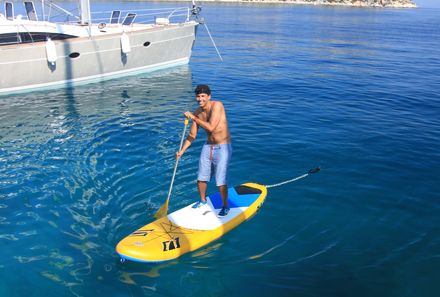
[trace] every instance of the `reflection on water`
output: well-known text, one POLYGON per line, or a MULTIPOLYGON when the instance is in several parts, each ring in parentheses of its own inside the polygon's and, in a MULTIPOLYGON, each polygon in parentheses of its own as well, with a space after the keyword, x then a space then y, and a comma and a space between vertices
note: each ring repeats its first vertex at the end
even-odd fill
MULTIPOLYGON (((23 280, 38 279, 38 275, 74 291, 76 286, 82 286, 93 272, 100 269, 104 275, 117 273, 113 263, 108 263, 109 255, 114 255, 114 245, 120 238, 114 236, 122 228, 126 232, 143 223, 152 215, 138 211, 145 208, 144 202, 154 205, 149 211, 162 202, 162 195, 167 188, 162 182, 162 168, 168 168, 172 162, 177 139, 175 129, 182 118, 181 111, 192 106, 192 89, 191 72, 186 66, 147 75, 136 76, 70 89, 19 95, 0 99, 1 141, 0 160, 2 164, 0 171, 1 196, 0 223, 14 233, 2 232, 0 239, 7 243, 7 256, 17 261, 5 264, 7 268, 30 265, 26 275, 23 280), (105 258, 103 267, 96 267, 95 263, 101 262, 105 258)), ((155 267, 147 276, 152 277, 158 274, 159 268, 155 267)), ((126 280, 133 276, 122 276, 126 280)))

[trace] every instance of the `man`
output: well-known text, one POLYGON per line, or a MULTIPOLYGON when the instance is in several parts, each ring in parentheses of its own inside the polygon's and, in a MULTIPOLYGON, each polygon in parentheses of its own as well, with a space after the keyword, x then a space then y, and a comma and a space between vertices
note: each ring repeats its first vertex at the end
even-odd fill
POLYGON ((192 113, 188 111, 183 114, 192 121, 190 131, 180 151, 176 153, 176 158, 179 159, 196 138, 199 127, 203 128, 207 135, 207 141, 203 148, 200 156, 197 183, 201 200, 193 205, 193 208, 197 208, 206 204, 206 194, 207 184, 210 180, 211 176, 215 175, 217 185, 222 198, 222 208, 218 215, 225 216, 229 213, 228 200, 227 171, 232 152, 231 140, 225 110, 223 104, 219 101, 211 101, 211 91, 208 85, 198 85, 195 90, 196 100, 200 106, 192 113))

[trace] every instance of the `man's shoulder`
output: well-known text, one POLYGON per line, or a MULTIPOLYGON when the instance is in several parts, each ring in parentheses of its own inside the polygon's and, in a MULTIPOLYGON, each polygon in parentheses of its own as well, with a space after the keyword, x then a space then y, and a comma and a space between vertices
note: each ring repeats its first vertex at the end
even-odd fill
POLYGON ((210 102, 214 103, 213 108, 214 106, 218 108, 222 108, 223 107, 223 103, 220 101, 212 101, 210 102))

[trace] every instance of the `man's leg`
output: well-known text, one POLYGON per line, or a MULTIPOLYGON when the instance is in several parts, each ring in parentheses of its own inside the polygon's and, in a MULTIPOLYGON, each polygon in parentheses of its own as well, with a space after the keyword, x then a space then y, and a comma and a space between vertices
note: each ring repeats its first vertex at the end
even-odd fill
POLYGON ((206 194, 207 186, 207 182, 203 181, 197 181, 198 188, 200 197, 203 202, 207 201, 206 200, 206 194))
POLYGON ((222 200, 222 206, 226 208, 228 208, 228 189, 227 185, 221 185, 223 186, 219 186, 219 190, 222 200))
POLYGON ((227 173, 229 163, 231 156, 232 152, 232 148, 230 144, 224 144, 219 146, 216 152, 214 163, 215 165, 215 169, 216 183, 219 189, 220 194, 222 199, 222 208, 218 215, 222 217, 227 215, 229 211, 228 198, 227 173))
POLYGON ((201 206, 206 204, 206 199, 207 183, 210 179, 211 175, 211 161, 209 157, 210 155, 210 145, 204 145, 200 156, 199 163, 199 167, 197 180, 197 184, 200 197, 201 201, 200 201, 193 205, 193 208, 197 208, 201 206))

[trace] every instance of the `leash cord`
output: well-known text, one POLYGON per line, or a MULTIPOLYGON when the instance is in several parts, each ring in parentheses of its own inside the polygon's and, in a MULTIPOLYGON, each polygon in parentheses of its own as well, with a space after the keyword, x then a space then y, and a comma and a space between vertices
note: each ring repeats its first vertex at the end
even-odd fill
POLYGON ((265 185, 266 188, 278 187, 279 186, 290 183, 303 178, 309 175, 309 173, 307 173, 303 175, 295 178, 278 183, 270 185, 265 185))
POLYGON ((317 168, 311 169, 310 168, 309 172, 302 175, 285 181, 270 185, 263 185, 267 188, 277 187, 279 186, 293 182, 306 177, 309 175, 320 171, 320 167, 315 167, 317 168))

